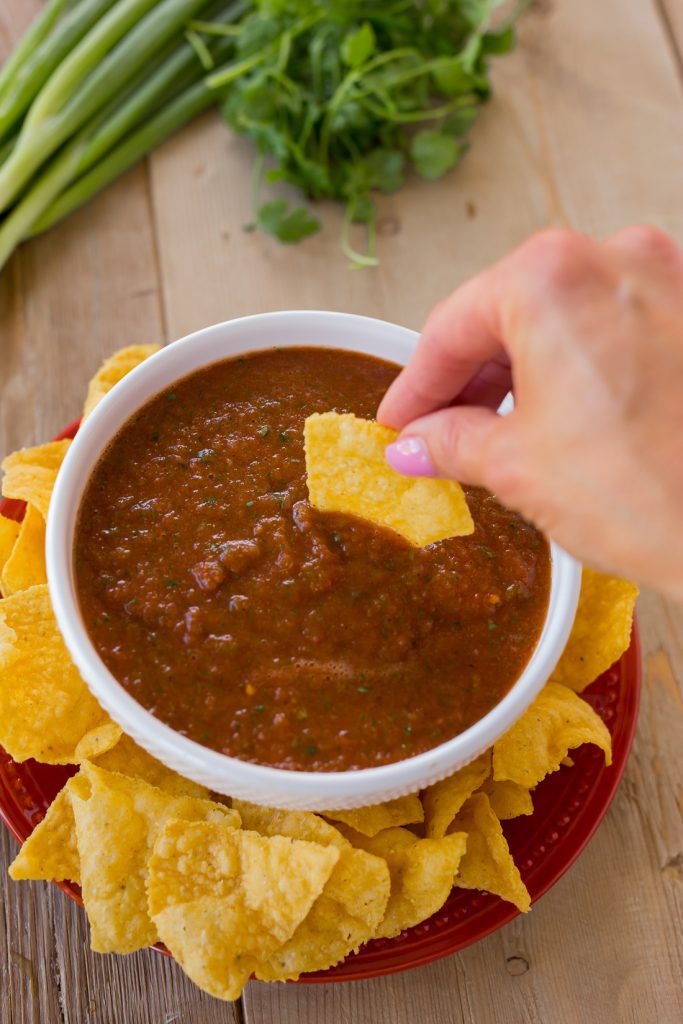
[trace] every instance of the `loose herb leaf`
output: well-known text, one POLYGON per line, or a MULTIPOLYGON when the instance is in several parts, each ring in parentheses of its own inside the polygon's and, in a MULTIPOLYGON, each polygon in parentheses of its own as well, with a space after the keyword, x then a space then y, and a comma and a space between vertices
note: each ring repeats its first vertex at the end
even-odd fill
POLYGON ((351 32, 345 37, 341 49, 342 58, 347 65, 353 68, 359 67, 374 53, 376 45, 376 37, 372 26, 369 22, 365 22, 356 30, 351 32))
POLYGON ((267 232, 275 236, 281 243, 294 243, 306 238, 320 230, 321 224, 303 207, 291 207, 287 200, 281 199, 276 199, 263 204, 257 209, 256 219, 257 225, 267 232))
POLYGON ((411 148, 411 155, 415 167, 419 174, 429 180, 436 180, 457 164, 463 149, 451 136, 435 130, 423 130, 416 135, 412 141, 411 148))

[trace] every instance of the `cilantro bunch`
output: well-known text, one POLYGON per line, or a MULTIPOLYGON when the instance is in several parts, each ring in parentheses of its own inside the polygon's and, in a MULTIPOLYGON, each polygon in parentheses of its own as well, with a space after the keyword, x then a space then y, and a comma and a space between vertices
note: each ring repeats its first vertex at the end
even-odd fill
POLYGON ((310 199, 337 199, 346 205, 341 246, 354 266, 376 265, 374 192, 391 193, 400 189, 411 167, 426 179, 436 180, 456 165, 466 150, 466 137, 480 107, 489 95, 488 56, 509 52, 515 40, 511 22, 493 32, 490 18, 499 0, 257 0, 238 25, 235 66, 209 80, 216 88, 227 87, 222 113, 230 128, 253 139, 260 154, 255 170, 255 225, 286 243, 296 242, 320 230, 320 222, 303 206, 294 207, 283 198, 262 201, 263 184, 283 181, 297 187, 310 199), (350 224, 361 223, 367 228, 367 250, 361 254, 350 246, 350 224))

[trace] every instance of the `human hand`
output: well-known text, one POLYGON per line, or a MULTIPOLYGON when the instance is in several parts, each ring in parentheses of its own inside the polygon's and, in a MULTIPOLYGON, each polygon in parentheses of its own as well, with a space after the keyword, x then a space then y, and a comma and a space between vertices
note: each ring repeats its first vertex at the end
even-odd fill
POLYGON ((409 475, 436 475, 487 488, 580 559, 604 571, 630 576, 683 600, 683 253, 670 238, 652 228, 631 226, 601 244, 574 232, 554 230, 538 233, 510 255, 459 288, 430 314, 412 359, 387 392, 378 410, 378 420, 402 431, 399 440, 386 451, 391 466, 409 475), (512 385, 516 409, 506 417, 496 416, 495 408, 512 385))

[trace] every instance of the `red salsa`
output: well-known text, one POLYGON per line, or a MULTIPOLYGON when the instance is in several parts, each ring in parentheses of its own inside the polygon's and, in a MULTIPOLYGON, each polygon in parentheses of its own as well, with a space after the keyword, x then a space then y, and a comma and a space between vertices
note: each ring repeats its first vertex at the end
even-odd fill
POLYGON ((308 504, 302 426, 309 413, 334 410, 371 418, 399 367, 355 352, 287 347, 217 363, 191 375, 149 401, 120 431, 96 465, 82 500, 75 539, 74 566, 83 619, 100 657, 129 693, 158 718, 197 742, 241 759, 282 768, 327 771, 371 767, 400 760, 433 747, 467 728, 499 702, 524 668, 541 633, 549 596, 550 562, 547 542, 536 530, 481 489, 466 490, 476 532, 418 549, 392 532, 350 515, 317 512, 308 504))

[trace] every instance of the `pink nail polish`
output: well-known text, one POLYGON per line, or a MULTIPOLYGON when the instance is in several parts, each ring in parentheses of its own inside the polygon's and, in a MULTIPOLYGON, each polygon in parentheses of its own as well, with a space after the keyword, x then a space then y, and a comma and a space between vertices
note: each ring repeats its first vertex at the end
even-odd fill
POLYGON ((403 475, 414 477, 436 477, 436 471, 430 457, 426 443, 422 438, 415 436, 406 436, 387 446, 385 453, 387 461, 392 468, 403 475))

